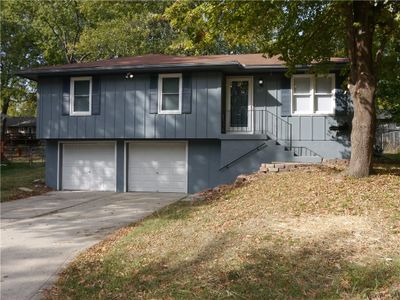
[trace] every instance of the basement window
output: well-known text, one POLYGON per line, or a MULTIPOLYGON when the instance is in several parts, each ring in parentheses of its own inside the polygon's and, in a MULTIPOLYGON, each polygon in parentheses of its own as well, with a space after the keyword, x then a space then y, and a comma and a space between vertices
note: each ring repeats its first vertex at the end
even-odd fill
POLYGON ((83 116, 87 115, 91 115, 92 97, 92 77, 71 77, 70 94, 70 115, 83 116))

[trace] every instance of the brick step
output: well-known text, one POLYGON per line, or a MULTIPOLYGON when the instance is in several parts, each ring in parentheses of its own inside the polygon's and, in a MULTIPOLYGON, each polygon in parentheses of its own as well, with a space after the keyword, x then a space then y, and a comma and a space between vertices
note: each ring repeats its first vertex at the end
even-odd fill
POLYGON ((261 164, 259 171, 264 173, 271 172, 275 173, 280 172, 286 172, 304 166, 308 166, 313 164, 311 163, 305 163, 285 162, 273 162, 271 163, 265 163, 261 164))

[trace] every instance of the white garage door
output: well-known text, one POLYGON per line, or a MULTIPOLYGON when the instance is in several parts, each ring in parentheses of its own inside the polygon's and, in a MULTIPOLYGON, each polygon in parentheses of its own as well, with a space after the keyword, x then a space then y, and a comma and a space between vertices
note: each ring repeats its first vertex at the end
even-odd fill
POLYGON ((62 189, 67 190, 81 190, 104 191, 115 191, 116 179, 115 154, 115 143, 111 143, 75 144, 71 144, 67 143, 63 145, 62 180, 62 189))
POLYGON ((166 142, 138 142, 129 144, 129 160, 128 191, 144 191, 167 192, 187 192, 187 170, 186 143, 166 142))

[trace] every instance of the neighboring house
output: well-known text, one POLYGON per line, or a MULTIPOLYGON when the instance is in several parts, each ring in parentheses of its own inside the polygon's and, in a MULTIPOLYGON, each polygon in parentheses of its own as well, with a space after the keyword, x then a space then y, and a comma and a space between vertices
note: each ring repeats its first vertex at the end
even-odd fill
POLYGON ((38 81, 39 100, 37 137, 46 141, 46 183, 55 189, 80 190, 195 192, 234 180, 237 175, 258 170, 261 163, 275 161, 315 161, 323 158, 340 158, 349 156, 349 132, 351 113, 346 95, 340 88, 342 81, 338 73, 347 60, 337 58, 332 60, 336 65, 328 76, 317 77, 304 74, 310 66, 300 66, 297 74, 289 78, 283 76, 287 70, 281 61, 275 57, 267 59, 260 54, 224 55, 189 57, 158 55, 147 55, 94 62, 37 68, 20 72, 19 75, 38 81))
POLYGON ((36 137, 36 117, 14 117, 6 116, 5 123, 5 136, 6 144, 11 145, 35 145, 39 142, 36 137))

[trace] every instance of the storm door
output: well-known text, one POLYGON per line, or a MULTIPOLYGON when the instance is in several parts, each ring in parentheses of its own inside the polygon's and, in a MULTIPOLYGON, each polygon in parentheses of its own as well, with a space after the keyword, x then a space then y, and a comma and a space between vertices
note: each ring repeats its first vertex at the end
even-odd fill
POLYGON ((253 82, 252 77, 227 77, 227 96, 226 127, 228 132, 247 133, 252 133, 253 127, 252 125, 253 121, 253 114, 252 110, 253 104, 253 86, 252 88, 253 82))

